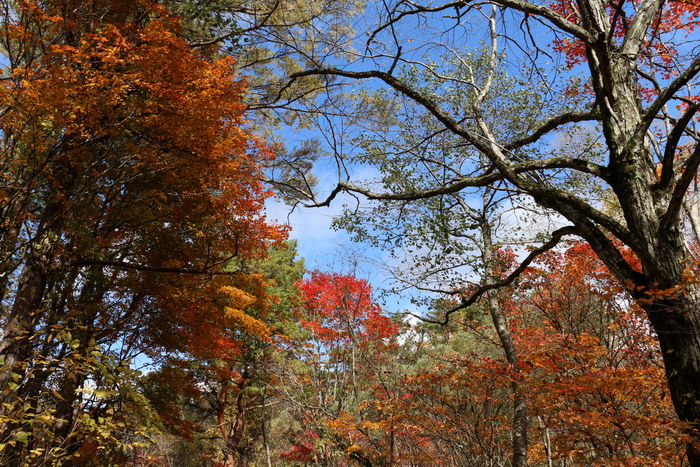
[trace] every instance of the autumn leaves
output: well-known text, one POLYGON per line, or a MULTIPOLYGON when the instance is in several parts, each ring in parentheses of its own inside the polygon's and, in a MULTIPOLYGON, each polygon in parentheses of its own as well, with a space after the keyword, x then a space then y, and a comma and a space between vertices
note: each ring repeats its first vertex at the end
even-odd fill
MULTIPOLYGON (((284 237, 284 229, 267 223, 261 211, 268 193, 260 182, 260 163, 272 155, 264 143, 244 130, 243 80, 237 76, 232 58, 219 58, 214 51, 194 51, 179 34, 179 20, 160 6, 145 1, 124 9, 118 2, 19 2, 8 10, 2 41, 8 61, 7 77, 2 84, 2 187, 3 338, 0 349, 5 365, 2 371, 2 455, 5 463, 75 463, 98 429, 103 431, 101 452, 129 443, 119 433, 125 430, 105 415, 128 401, 144 401, 137 387, 138 376, 124 366, 137 354, 147 354, 155 362, 176 352, 231 359, 229 330, 241 328, 262 339, 269 339, 269 328, 242 310, 252 307, 266 308, 265 279, 239 270, 247 258, 259 256, 284 237)), ((135 419, 122 411, 119 415, 132 427, 135 419)))
MULTIPOLYGON (((489 292, 491 311, 476 303, 451 303, 465 285, 462 276, 440 285, 444 300, 431 303, 435 319, 450 305, 451 321, 445 328, 388 317, 379 307, 366 280, 338 273, 305 273, 293 247, 284 243, 286 228, 267 222, 262 208, 271 194, 261 182, 264 164, 275 157, 270 147, 247 126, 244 101, 247 86, 234 60, 217 49, 217 40, 187 43, 185 27, 199 28, 201 15, 182 19, 154 1, 5 1, 0 39, 5 60, 0 92, 0 318, 2 325, 0 385, 0 463, 11 465, 167 465, 235 465, 313 462, 328 465, 504 465, 514 458, 516 424, 522 429, 521 461, 544 465, 576 463, 631 465, 678 463, 683 454, 683 426, 674 419, 664 382, 663 365, 651 327, 586 244, 573 244, 519 270, 508 253, 483 243, 481 267, 495 275, 523 270, 516 289, 489 292), (509 350, 493 325, 508 333, 509 350), (527 406, 515 422, 516 405, 527 406), (492 254, 504 269, 493 267, 492 254)), ((328 201, 343 189, 385 200, 430 200, 425 213, 439 217, 433 226, 418 225, 411 248, 432 243, 456 256, 474 253, 465 243, 480 220, 488 224, 488 211, 476 218, 459 191, 498 181, 497 192, 531 195, 545 206, 559 208, 575 225, 565 229, 597 243, 597 255, 641 282, 647 271, 672 271, 681 263, 638 255, 649 262, 640 270, 609 234, 614 233, 641 250, 651 243, 626 231, 637 224, 625 223, 556 188, 561 180, 550 170, 578 170, 610 182, 612 170, 583 159, 522 159, 529 143, 567 123, 602 119, 599 107, 539 121, 536 111, 513 142, 498 141, 486 125, 464 131, 482 112, 463 120, 441 113, 442 72, 427 68, 437 86, 423 98, 421 78, 399 49, 395 57, 376 57, 395 60, 388 72, 329 69, 301 72, 352 77, 377 76, 414 101, 405 107, 428 106, 420 119, 406 117, 407 148, 382 149, 372 138, 364 142, 364 164, 396 151, 407 159, 400 164, 387 164, 384 187, 400 190, 380 196, 342 182, 328 201), (407 176, 420 158, 427 178, 417 172, 416 192, 407 176), (429 139, 452 132, 454 137, 436 140, 435 155, 421 149, 429 139), (477 146, 491 153, 471 153, 467 143, 484 140, 477 146), (453 211, 467 206, 464 226, 453 211), (443 162, 454 156, 465 158, 453 167, 443 162), (419 119, 428 126, 428 137, 420 133, 419 119), (446 127, 432 127, 435 114, 446 127)), ((525 2, 498 2, 551 20, 580 39, 554 43, 570 66, 587 64, 585 19, 569 4, 533 8, 525 2)), ((286 10, 276 1, 265 16, 237 3, 231 12, 253 21, 258 39, 286 10)), ((286 192, 307 192, 307 161, 291 157, 286 192)), ((667 301, 646 310, 658 330, 670 329, 675 337, 690 335, 683 323, 668 324, 667 301)), ((693 20, 689 27, 670 22, 662 32, 691 31, 697 19, 695 5, 672 2, 672 9, 693 20)), ((288 50, 263 58, 286 72, 300 71, 288 50)), ((668 366, 687 346, 679 340, 665 354, 671 380, 685 373, 668 366)), ((304 22, 300 7, 281 36, 290 41, 304 22)), ((428 14, 417 5, 400 2, 398 18, 428 14)), ((691 111, 669 135, 676 146, 693 117, 691 111)), ((636 81, 622 77, 617 84, 635 100, 636 81)), ((691 397, 672 383, 672 395, 682 409, 691 397)), ((401 212, 391 223, 404 228, 411 209, 397 204, 401 212)), ((465 102, 458 86, 449 85, 453 97, 461 113, 465 102)), ((320 96, 318 85, 337 82, 317 80, 303 97, 320 96)), ((458 2, 437 7, 437 13, 466 7, 458 2)), ((316 57, 311 41, 295 51, 316 57)), ((610 35, 610 51, 629 29, 610 35)), ((514 87, 496 101, 526 94, 514 87)), ((308 25, 325 14, 313 7, 308 25)), ((479 90, 478 104, 489 93, 490 83, 479 90)), ((630 216, 638 203, 619 204, 630 216)), ((344 225, 351 230, 361 218, 357 214, 344 225)), ((204 4, 184 1, 190 13, 204 4)), ((498 78, 494 49, 491 78, 498 78)), ((664 164, 672 169, 674 146, 664 164)), ((456 76, 451 82, 478 86, 456 76)), ((430 246, 431 260, 443 261, 430 246)), ((604 92, 586 84, 586 92, 604 92)))

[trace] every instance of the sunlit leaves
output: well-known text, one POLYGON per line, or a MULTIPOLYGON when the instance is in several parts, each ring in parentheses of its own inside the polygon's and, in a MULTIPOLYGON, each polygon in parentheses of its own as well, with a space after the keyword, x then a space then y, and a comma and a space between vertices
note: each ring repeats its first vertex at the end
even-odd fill
POLYGON ((154 2, 17 2, 2 35, 9 71, 0 88, 3 110, 1 119, 3 180, 0 191, 4 219, 0 229, 4 276, 2 296, 11 318, 4 316, 3 355, 18 359, 14 366, 19 378, 4 396, 10 405, 3 413, 4 440, 12 440, 12 432, 32 434, 5 452, 9 459, 28 459, 32 452, 48 453, 56 446, 64 446, 55 463, 84 454, 116 456, 128 439, 131 447, 148 440, 143 432, 158 425, 152 415, 147 423, 141 415, 150 413, 150 404, 139 392, 140 376, 131 370, 131 359, 146 354, 153 366, 182 357, 224 360, 211 371, 218 374, 235 363, 251 341, 270 342, 272 332, 262 320, 269 304, 266 278, 242 270, 244 262, 265 256, 267 249, 284 238, 285 230, 266 221, 262 210, 269 193, 260 182, 262 163, 273 158, 273 151, 247 130, 242 99, 246 86, 231 57, 219 57, 213 49, 196 51, 182 38, 180 20, 154 2), (64 422, 33 427, 32 420, 45 412, 64 422), (109 423, 120 429, 102 433, 109 423))

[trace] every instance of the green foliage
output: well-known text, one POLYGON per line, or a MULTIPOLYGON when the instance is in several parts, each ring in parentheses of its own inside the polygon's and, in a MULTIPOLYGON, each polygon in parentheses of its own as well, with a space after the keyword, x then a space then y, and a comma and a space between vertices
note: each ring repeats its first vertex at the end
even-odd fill
POLYGON ((290 337, 300 333, 293 319, 292 311, 300 298, 296 285, 304 273, 303 260, 297 258, 296 243, 289 241, 270 249, 268 256, 250 259, 233 259, 227 269, 262 275, 267 279, 266 295, 270 297, 270 304, 248 307, 247 313, 266 323, 274 332, 272 343, 238 332, 230 332, 228 337, 236 346, 236 352, 226 358, 195 354, 171 359, 147 375, 145 394, 160 416, 166 433, 161 435, 152 455, 155 459, 176 457, 183 465, 209 465, 222 459, 227 462, 242 462, 246 459, 260 456, 263 443, 274 443, 274 438, 266 433, 275 429, 268 426, 273 416, 266 413, 275 410, 276 400, 281 389, 277 369, 284 364, 284 356, 278 347, 288 345, 290 337))
POLYGON ((141 391, 142 374, 123 361, 94 344, 83 346, 78 339, 74 339, 71 332, 63 328, 54 337, 64 343, 65 354, 44 359, 36 358, 34 367, 21 367, 22 374, 13 373, 13 381, 0 396, 4 401, 0 424, 4 429, 0 446, 0 458, 5 462, 18 462, 22 465, 107 465, 135 459, 152 442, 151 434, 161 429, 160 421, 141 391), (25 382, 42 378, 47 369, 52 367, 52 378, 39 395, 33 395, 27 391, 25 382), (76 375, 91 375, 91 380, 80 387, 73 387, 66 383, 76 375))

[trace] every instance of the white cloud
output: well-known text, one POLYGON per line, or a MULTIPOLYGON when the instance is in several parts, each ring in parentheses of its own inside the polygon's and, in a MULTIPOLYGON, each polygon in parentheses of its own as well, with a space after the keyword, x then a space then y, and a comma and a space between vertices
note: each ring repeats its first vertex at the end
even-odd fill
POLYGON ((333 219, 341 214, 343 209, 343 202, 333 202, 330 207, 314 208, 308 208, 298 207, 294 209, 277 199, 270 199, 266 204, 268 218, 291 227, 290 238, 298 240, 298 248, 299 256, 305 258, 307 269, 325 269, 325 262, 337 251, 340 246, 350 243, 348 235, 344 232, 334 230, 331 226, 333 219))

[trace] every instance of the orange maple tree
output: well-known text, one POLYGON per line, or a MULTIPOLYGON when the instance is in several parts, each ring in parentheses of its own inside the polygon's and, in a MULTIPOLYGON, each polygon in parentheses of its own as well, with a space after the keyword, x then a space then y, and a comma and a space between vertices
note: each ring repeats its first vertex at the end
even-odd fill
MULTIPOLYGON (((362 402, 362 418, 344 411, 325 423, 367 458, 378 459, 389 445, 388 437, 372 439, 372 431, 395 434, 392 445, 398 458, 424 465, 445 465, 465 461, 475 465, 506 461, 510 456, 511 418, 510 385, 515 378, 523 388, 529 410, 529 462, 546 465, 559 462, 611 465, 668 465, 682 462, 684 454, 683 425, 676 420, 667 390, 657 343, 642 313, 585 243, 575 243, 564 251, 548 253, 521 277, 518 289, 499 294, 498 304, 509 318, 509 327, 521 356, 518 372, 505 361, 491 325, 482 318, 478 308, 444 328, 428 327, 419 334, 404 331, 404 345, 390 350, 391 374, 365 375, 364 385, 381 382, 387 393, 376 392, 362 402)), ((513 254, 500 254, 505 270, 514 262, 513 254)))
MULTIPOLYGON (((230 333, 243 331, 264 341, 270 339, 271 330, 246 310, 266 308, 265 278, 228 267, 231 260, 263 255, 269 246, 285 237, 285 230, 267 222, 262 211, 269 193, 260 182, 261 162, 274 156, 264 142, 247 132, 242 97, 246 87, 231 58, 218 58, 215 49, 193 50, 180 35, 180 21, 155 2, 18 1, 1 37, 9 60, 9 74, 0 87, 3 183, 0 187, 3 280, 1 297, 8 309, 0 351, 5 363, 0 379, 4 405, 0 420, 0 441, 8 463, 49 455, 57 460, 79 455, 91 425, 119 405, 119 381, 111 372, 108 361, 121 368, 135 353, 146 352, 157 363, 162 355, 174 352, 235 360, 241 348, 230 333), (88 378, 97 389, 83 390, 88 378)), ((104 443, 120 437, 105 430, 104 443)), ((136 416, 122 413, 120 423, 136 416)))
POLYGON ((579 462, 591 462, 609 465, 667 465, 680 462, 683 455, 681 440, 682 425, 676 421, 665 384, 663 365, 657 343, 641 309, 630 300, 626 290, 613 278, 586 243, 574 243, 566 251, 547 253, 523 279, 524 292, 505 302, 513 316, 511 322, 518 345, 522 349, 532 416, 537 418, 532 437, 536 442, 531 450, 531 460, 541 462, 564 458, 579 462))

